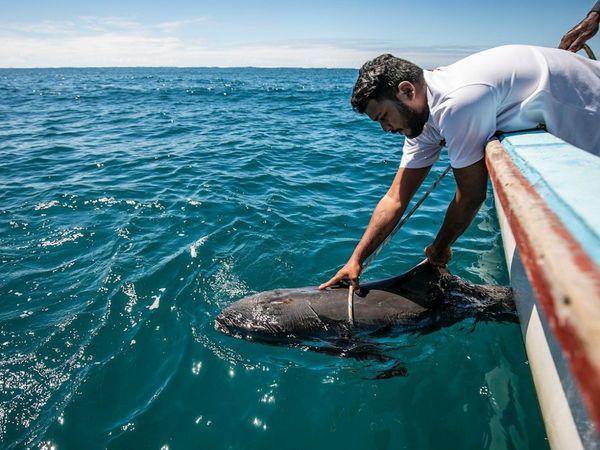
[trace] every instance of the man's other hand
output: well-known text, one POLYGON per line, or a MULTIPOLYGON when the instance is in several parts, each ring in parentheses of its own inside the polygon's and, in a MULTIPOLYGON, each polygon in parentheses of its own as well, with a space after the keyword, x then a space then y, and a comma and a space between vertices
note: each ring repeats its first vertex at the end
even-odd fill
POLYGON ((318 289, 324 289, 333 286, 337 284, 344 279, 349 280, 355 291, 358 292, 359 290, 359 277, 362 271, 362 264, 355 260, 351 259, 337 272, 335 276, 325 283, 321 284, 318 289))
POLYGON ((561 40, 559 46, 560 49, 576 52, 582 48, 586 41, 593 37, 598 31, 600 19, 600 15, 598 12, 592 11, 578 24, 564 35, 561 40))
POLYGON ((445 267, 448 263, 452 256, 452 252, 450 246, 442 249, 438 249, 432 244, 425 248, 425 253, 430 264, 441 267, 445 267))

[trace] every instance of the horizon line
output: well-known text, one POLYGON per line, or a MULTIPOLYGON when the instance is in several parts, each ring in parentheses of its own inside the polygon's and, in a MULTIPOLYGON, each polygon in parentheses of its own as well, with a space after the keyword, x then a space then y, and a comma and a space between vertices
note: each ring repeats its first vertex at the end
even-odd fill
POLYGON ((140 66, 35 66, 29 67, 25 66, 15 67, 0 67, 0 70, 42 70, 75 69, 290 69, 313 70, 317 69, 328 70, 359 70, 359 67, 330 67, 308 66, 229 66, 220 66, 216 65, 210 66, 147 66, 144 65, 140 66))

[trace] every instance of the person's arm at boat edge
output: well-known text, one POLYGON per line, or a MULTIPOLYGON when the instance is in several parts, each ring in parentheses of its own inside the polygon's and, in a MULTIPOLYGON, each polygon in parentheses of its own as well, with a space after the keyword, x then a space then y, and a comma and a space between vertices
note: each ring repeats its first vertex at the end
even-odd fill
POLYGON ((490 86, 481 84, 472 84, 453 91, 452 96, 447 96, 443 109, 438 109, 439 114, 445 118, 442 125, 456 184, 455 195, 449 205, 442 225, 433 243, 425 249, 428 260, 434 265, 443 266, 447 264, 451 256, 450 247, 469 226, 486 197, 487 185, 487 169, 485 164, 484 151, 486 144, 497 130, 496 105, 496 94, 490 86))
POLYGON ((345 279, 350 281, 355 290, 359 290, 359 277, 362 270, 362 263, 379 245, 389 234, 401 217, 411 199, 426 177, 431 166, 423 168, 413 169, 400 167, 388 191, 379 202, 362 237, 349 260, 330 280, 320 285, 319 289, 330 287, 345 279))
POLYGON ((425 252, 430 263, 441 266, 446 265, 451 257, 451 251, 450 247, 453 243, 468 227, 486 198, 487 184, 487 170, 484 159, 483 159, 467 167, 453 170, 456 182, 456 190, 455 195, 448 208, 442 225, 433 243, 426 248, 425 252))
POLYGON ((596 3, 584 19, 564 35, 561 40, 559 46, 560 49, 576 52, 582 48, 586 41, 593 37, 597 32, 599 28, 600 18, 600 0, 596 2, 596 3))

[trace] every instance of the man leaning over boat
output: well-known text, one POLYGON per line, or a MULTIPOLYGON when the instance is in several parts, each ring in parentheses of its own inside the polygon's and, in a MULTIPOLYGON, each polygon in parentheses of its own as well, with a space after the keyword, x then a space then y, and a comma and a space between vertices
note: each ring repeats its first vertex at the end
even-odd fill
POLYGON ((510 45, 487 50, 467 57, 451 65, 430 71, 422 69, 411 62, 386 54, 365 63, 360 70, 351 98, 352 108, 379 123, 384 131, 406 135, 399 169, 389 189, 376 206, 366 230, 347 263, 328 281, 319 287, 326 288, 347 278, 357 290, 363 262, 389 234, 402 216, 409 202, 438 158, 442 147, 446 146, 456 182, 456 192, 448 208, 442 225, 434 241, 424 251, 433 265, 446 265, 451 256, 451 245, 468 227, 486 197, 487 171, 484 159, 484 149, 487 142, 499 130, 506 132, 545 127, 547 131, 571 144, 596 155, 600 154, 600 63, 563 50, 520 45, 510 45))

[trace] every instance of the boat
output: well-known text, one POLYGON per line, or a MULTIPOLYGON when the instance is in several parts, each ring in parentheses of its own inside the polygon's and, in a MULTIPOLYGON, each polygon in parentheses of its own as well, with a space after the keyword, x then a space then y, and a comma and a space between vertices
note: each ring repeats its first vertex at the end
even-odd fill
POLYGON ((507 265, 517 307, 525 347, 549 443, 552 449, 600 449, 600 303, 600 158, 573 146, 545 131, 538 130, 501 134, 486 145, 486 163, 492 183, 507 265))

